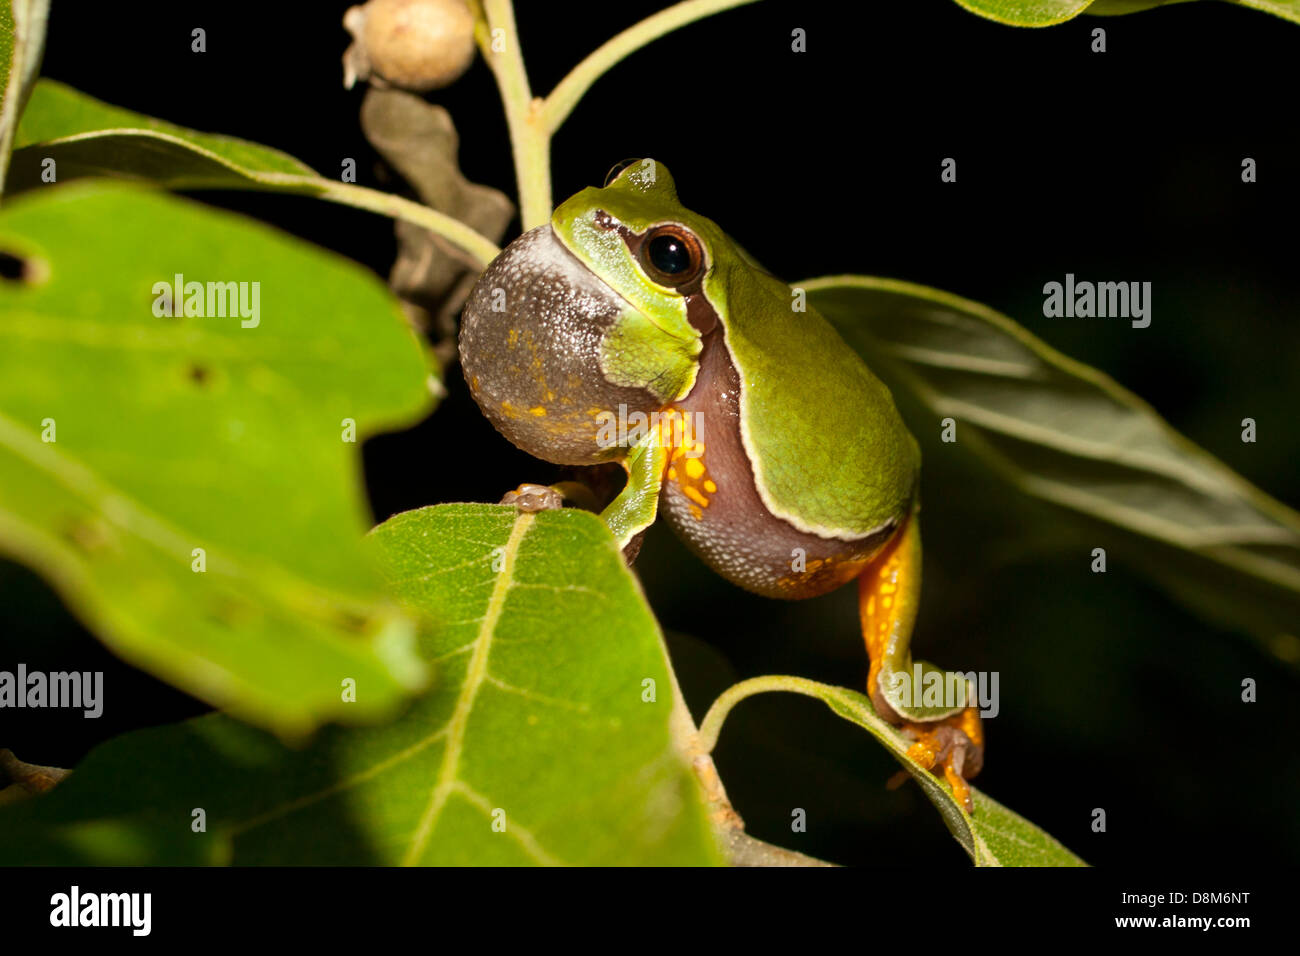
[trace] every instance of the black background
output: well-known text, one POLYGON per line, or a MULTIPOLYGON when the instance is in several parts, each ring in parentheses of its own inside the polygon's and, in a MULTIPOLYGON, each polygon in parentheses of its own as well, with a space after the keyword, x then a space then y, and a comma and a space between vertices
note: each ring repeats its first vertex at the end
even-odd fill
MULTIPOLYGON (((599 181, 616 160, 650 154, 671 168, 684 203, 716 219, 761 262, 787 279, 851 271, 923 282, 993 305, 1073 357, 1099 367, 1152 403, 1175 427, 1282 501, 1300 505, 1296 239, 1300 168, 1294 101, 1300 26, 1222 3, 1191 3, 1122 18, 1084 18, 1050 29, 1025 31, 981 20, 946 0, 837 5, 768 0, 687 27, 622 62, 586 96, 554 143, 555 198, 599 181), (1089 279, 1152 281, 1155 319, 1141 331, 1120 320, 1043 319, 1041 286, 1070 272, 1089 279), (1240 419, 1259 421, 1258 443, 1240 442, 1240 419), (1244 156, 1258 160, 1259 182, 1240 182, 1244 156), (957 183, 939 181, 942 158, 957 158, 957 183), (807 30, 807 53, 790 52, 792 28, 807 30), (1107 30, 1107 53, 1090 52, 1092 29, 1107 30)), ((1114 550, 1107 575, 1088 573, 1088 552, 1053 546, 1054 511, 1009 500, 989 484, 930 457, 925 472, 926 593, 915 648, 946 667, 1000 671, 1003 714, 991 722, 983 788, 1096 865, 1252 865, 1300 860, 1300 769, 1293 738, 1300 719, 1291 673, 1238 636, 1194 618, 1140 575, 1140 562, 1114 550), (1260 703, 1239 703, 1241 678, 1259 680, 1260 703), (1106 809, 1108 832, 1091 832, 1093 808, 1106 809)), ((43 72, 105 101, 195 128, 231 134, 284 149, 328 176, 356 157, 362 184, 381 186, 376 160, 356 122, 363 89, 341 88, 342 3, 87 4, 55 0, 43 72), (190 30, 207 30, 207 53, 190 52, 190 30)), ((965 858, 917 789, 883 790, 895 765, 869 737, 807 700, 774 696, 748 702, 732 716, 716 756, 732 797, 754 834, 840 863, 963 865, 965 858), (789 832, 793 807, 808 811, 808 833, 789 832)), ((657 527, 636 564, 697 712, 736 677, 788 672, 858 688, 866 677, 851 588, 812 603, 782 604, 747 595, 715 577, 657 527)), ((110 657, 29 571, 0 563, 0 668, 106 670, 107 712, 98 722, 56 712, 5 712, 0 741, 28 761, 72 767, 97 742, 135 727, 168 722, 206 708, 110 657)), ((523 480, 551 481, 551 468, 510 447, 477 413, 454 366, 443 406, 422 426, 366 444, 366 472, 375 517, 447 500, 493 500, 523 480)), ((589 50, 660 5, 519 1, 517 16, 533 89, 544 94, 589 50)), ((396 251, 390 223, 380 217, 302 198, 204 193, 202 200, 245 212, 386 273, 396 251)), ((480 61, 455 86, 429 95, 450 109, 462 135, 461 167, 470 178, 514 193, 506 130, 490 75, 480 61)))

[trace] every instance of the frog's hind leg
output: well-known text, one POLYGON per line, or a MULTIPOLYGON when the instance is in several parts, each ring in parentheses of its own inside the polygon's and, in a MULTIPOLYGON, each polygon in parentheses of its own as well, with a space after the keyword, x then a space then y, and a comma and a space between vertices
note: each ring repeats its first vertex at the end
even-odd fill
POLYGON ((887 698, 884 686, 901 686, 902 682, 914 683, 914 669, 909 647, 919 602, 921 574, 921 554, 919 525, 915 509, 901 528, 870 563, 859 577, 859 606, 862 630, 870 662, 867 689, 877 713, 914 741, 907 754, 923 766, 944 777, 953 789, 954 795, 970 813, 974 807, 966 780, 977 775, 983 764, 984 739, 978 708, 972 705, 922 721, 899 710, 915 711, 887 698))

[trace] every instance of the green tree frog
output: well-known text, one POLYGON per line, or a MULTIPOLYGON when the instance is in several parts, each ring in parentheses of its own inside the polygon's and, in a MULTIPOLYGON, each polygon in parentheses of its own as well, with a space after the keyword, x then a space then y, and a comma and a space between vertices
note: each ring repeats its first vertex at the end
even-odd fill
POLYGON ((915 741, 909 753, 950 784, 956 797, 971 809, 968 779, 983 765, 983 734, 974 698, 965 680, 943 680, 950 693, 936 700, 920 687, 951 675, 911 658, 909 646, 918 603, 921 565, 918 520, 919 450, 881 380, 797 292, 759 266, 712 221, 681 206, 669 170, 649 158, 617 171, 603 188, 586 188, 559 206, 548 224, 529 230, 503 250, 477 281, 464 310, 459 345, 464 375, 481 410, 505 437, 530 454, 555 463, 582 465, 618 461, 627 472, 627 484, 601 515, 621 546, 630 547, 659 514, 703 561, 731 582, 761 595, 786 599, 814 598, 857 578, 862 629, 870 662, 867 692, 878 712, 915 741))

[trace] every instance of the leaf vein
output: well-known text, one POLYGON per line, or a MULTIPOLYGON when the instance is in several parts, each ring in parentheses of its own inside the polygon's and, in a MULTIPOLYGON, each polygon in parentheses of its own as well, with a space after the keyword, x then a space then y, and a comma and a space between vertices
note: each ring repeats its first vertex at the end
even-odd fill
POLYGON ((488 659, 496 625, 501 615, 507 595, 514 583, 515 564, 521 542, 534 520, 534 514, 523 513, 517 516, 503 551, 503 564, 488 601, 487 611, 481 624, 463 684, 447 727, 448 741, 434 787, 403 861, 403 865, 414 865, 424 853, 440 815, 456 785, 465 733, 477 695, 487 676, 488 659))

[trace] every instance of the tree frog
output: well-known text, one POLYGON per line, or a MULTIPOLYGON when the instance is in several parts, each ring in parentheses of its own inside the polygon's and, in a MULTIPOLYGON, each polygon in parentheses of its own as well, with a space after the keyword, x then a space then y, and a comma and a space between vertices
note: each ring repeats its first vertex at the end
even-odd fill
POLYGON ((468 297, 459 337, 461 364, 474 399, 494 426, 516 446, 547 461, 578 466, 619 461, 627 472, 627 484, 601 515, 621 546, 629 549, 659 513, 704 563, 738 586, 777 599, 810 599, 858 579, 861 625, 870 662, 867 691, 878 713, 912 739, 911 756, 948 781, 956 797, 972 810, 968 784, 983 762, 983 732, 968 682, 910 657, 909 645, 918 605, 921 566, 918 515, 919 450, 885 386, 827 322, 787 285, 761 267, 710 220, 681 206, 670 172, 649 158, 615 171, 603 188, 586 188, 559 206, 548 223, 520 235, 488 266, 468 297), (932 689, 942 679, 948 695, 926 697, 916 678, 932 689))

